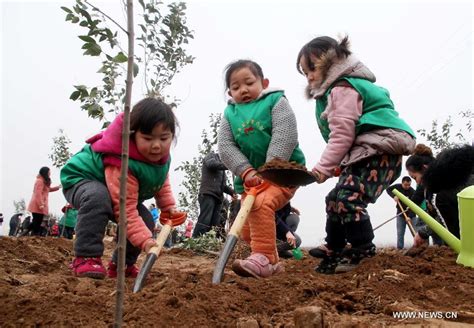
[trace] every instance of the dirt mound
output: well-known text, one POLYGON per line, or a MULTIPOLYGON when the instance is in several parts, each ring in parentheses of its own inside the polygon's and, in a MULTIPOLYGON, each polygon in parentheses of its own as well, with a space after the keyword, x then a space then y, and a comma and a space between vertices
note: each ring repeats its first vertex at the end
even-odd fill
POLYGON ((312 183, 316 181, 316 179, 311 172, 307 170, 305 166, 294 162, 285 161, 278 158, 275 158, 261 166, 258 170, 259 175, 266 180, 281 186, 285 186, 289 187, 296 186, 304 186, 312 183))
MULTIPOLYGON (((142 292, 132 295, 133 280, 127 280, 124 314, 125 325, 129 327, 237 327, 253 327, 294 327, 294 312, 309 306, 319 306, 322 310, 325 327, 371 327, 417 325, 427 323, 434 327, 455 327, 474 322, 474 270, 455 264, 456 255, 447 247, 429 247, 405 254, 394 249, 381 249, 375 257, 364 261, 354 272, 336 275, 320 275, 313 270, 318 261, 305 254, 304 260, 284 260, 286 272, 266 280, 241 278, 226 270, 224 281, 218 285, 210 284, 216 258, 206 256, 198 256, 189 251, 175 249, 163 253, 156 263, 142 292), (401 320, 393 317, 393 311, 423 312, 426 316, 443 315, 453 312, 458 316, 448 321, 441 320, 439 316, 432 320, 418 318, 401 320)), ((5 238, 0 238, 0 327, 31 326, 68 326, 105 327, 113 326, 116 281, 112 279, 99 280, 74 278, 67 267, 72 257, 72 242, 64 239, 38 238, 5 238)), ((110 258, 112 243, 107 240, 105 262, 110 258)))

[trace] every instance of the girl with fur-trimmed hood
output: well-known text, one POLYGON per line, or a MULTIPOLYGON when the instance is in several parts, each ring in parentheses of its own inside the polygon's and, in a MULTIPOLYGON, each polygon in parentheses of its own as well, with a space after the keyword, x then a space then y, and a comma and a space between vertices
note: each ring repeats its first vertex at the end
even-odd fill
POLYGON ((321 133, 327 144, 318 162, 312 170, 319 183, 323 183, 329 178, 340 173, 337 184, 326 197, 326 242, 323 260, 316 269, 317 272, 329 274, 351 270, 364 258, 375 254, 375 246, 372 242, 374 236, 367 209, 368 203, 373 203, 401 174, 402 155, 408 155, 413 151, 415 144, 415 134, 405 121, 399 117, 387 90, 374 84, 375 75, 351 53, 347 35, 339 42, 329 36, 322 36, 314 39, 302 47, 297 57, 297 70, 308 79, 307 96, 316 100, 316 119, 321 133), (348 241, 351 245, 351 249, 344 249, 348 241))

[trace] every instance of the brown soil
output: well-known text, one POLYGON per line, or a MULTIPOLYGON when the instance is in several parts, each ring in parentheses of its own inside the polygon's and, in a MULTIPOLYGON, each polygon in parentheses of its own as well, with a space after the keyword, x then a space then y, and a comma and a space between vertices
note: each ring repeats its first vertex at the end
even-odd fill
MULTIPOLYGON (((321 307, 326 327, 346 327, 419 326, 423 323, 425 327, 457 327, 474 323, 474 270, 455 264, 456 256, 450 249, 443 247, 430 247, 411 252, 407 255, 392 249, 381 249, 375 257, 364 261, 354 272, 336 275, 320 275, 313 270, 318 261, 305 254, 304 260, 284 260, 286 271, 277 276, 263 280, 238 277, 226 269, 223 283, 216 285, 210 284, 216 257, 196 255, 189 251, 174 249, 160 255, 143 290, 136 294, 131 293, 134 280, 128 279, 124 308, 124 322, 126 327, 235 327, 244 320, 255 320, 240 327, 294 327, 294 310, 313 305, 321 307), (392 311, 454 311, 459 316, 453 321, 412 319, 402 320, 393 318, 392 311)), ((0 241, 0 327, 68 327, 73 326, 96 327, 109 327, 113 325, 116 283, 114 279, 97 280, 73 277, 68 268, 72 255, 72 242, 64 239, 40 238, 14 238, 2 237, 0 241)), ((106 241, 107 253, 104 259, 110 258, 112 242, 106 241)))
POLYGON ((294 162, 285 161, 278 158, 275 158, 261 166, 258 170, 259 175, 265 179, 278 185, 291 187, 294 186, 303 186, 312 183, 316 181, 315 177, 309 172, 305 166, 294 162))

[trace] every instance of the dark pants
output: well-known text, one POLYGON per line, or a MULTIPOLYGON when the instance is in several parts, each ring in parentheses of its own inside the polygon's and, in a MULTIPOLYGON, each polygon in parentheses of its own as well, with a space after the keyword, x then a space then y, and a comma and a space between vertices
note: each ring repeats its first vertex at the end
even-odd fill
POLYGON ((195 227, 193 233, 193 238, 198 237, 210 231, 212 227, 219 225, 220 221, 220 210, 223 202, 214 197, 209 195, 199 194, 198 199, 200 206, 200 213, 195 227))
POLYGON ((60 227, 60 237, 63 237, 69 239, 73 239, 74 232, 74 228, 73 227, 61 226, 60 227))
MULTIPOLYGON (((76 239, 74 245, 75 256, 82 257, 102 257, 104 249, 103 239, 107 225, 110 220, 115 221, 109 192, 106 186, 99 181, 84 180, 63 192, 69 203, 78 209, 77 224, 75 229, 76 235, 76 239)), ((126 264, 130 265, 135 263, 141 249, 133 246, 127 239, 126 256, 126 264)), ((143 204, 138 204, 137 208, 140 216, 144 219, 146 225, 151 232, 154 226, 152 215, 143 204)), ((112 258, 113 262, 116 257, 116 250, 112 258)))
POLYGON ((374 203, 384 190, 389 186, 400 176, 401 168, 402 156, 394 155, 382 155, 371 157, 344 168, 334 189, 330 191, 326 198, 326 212, 327 216, 326 227, 327 236, 326 241, 330 249, 342 249, 345 245, 347 240, 354 247, 371 243, 374 237, 367 208, 370 203, 374 203))
POLYGON ((78 209, 76 230, 76 239, 74 245, 75 256, 80 257, 102 257, 104 250, 103 239, 107 225, 109 220, 114 220, 113 215, 112 203, 110 197, 107 187, 101 182, 88 180, 83 180, 70 188, 63 191, 68 202, 78 209))
POLYGON ((8 236, 16 236, 18 231, 19 225, 18 221, 10 221, 10 230, 8 236))
POLYGON ((42 224, 44 216, 44 214, 38 213, 32 213, 32 221, 28 229, 32 232, 31 234, 36 236, 40 236, 42 233, 42 224))
MULTIPOLYGON (((126 264, 127 266, 135 264, 141 252, 141 248, 133 246, 127 238, 126 251, 126 264)), ((137 207, 139 214, 142 218, 144 220, 145 224, 150 231, 153 232, 155 224, 154 223, 152 214, 149 211, 144 205, 140 203, 137 207)), ((112 262, 118 263, 118 252, 116 248, 113 253, 112 258, 112 262)), ((119 229, 117 229, 117 233, 115 237, 115 241, 118 242, 119 233, 119 229)))

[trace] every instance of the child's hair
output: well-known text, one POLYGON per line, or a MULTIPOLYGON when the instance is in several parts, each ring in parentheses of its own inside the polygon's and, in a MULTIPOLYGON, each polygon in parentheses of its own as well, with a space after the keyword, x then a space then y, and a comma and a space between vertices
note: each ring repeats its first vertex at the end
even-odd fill
POLYGON ((230 80, 232 73, 233 73, 238 70, 244 68, 248 68, 257 78, 264 79, 264 76, 263 71, 259 64, 253 61, 249 60, 238 60, 233 62, 226 66, 225 70, 225 84, 226 90, 230 88, 230 80))
MULTIPOLYGON (((296 64, 297 71, 301 74, 304 75, 304 74, 300 66, 300 61, 302 57, 306 62, 307 67, 314 71, 315 68, 310 59, 311 55, 315 56, 316 58, 321 59, 325 56, 330 52, 334 52, 337 58, 340 59, 348 57, 352 53, 349 49, 349 40, 347 35, 339 42, 331 37, 325 36, 315 38, 303 46, 298 54, 296 64)), ((322 69, 322 71, 327 71, 327 69, 322 69)), ((328 63, 331 61, 327 61, 328 63)))
POLYGON ((405 165, 407 169, 416 172, 424 172, 424 165, 429 166, 435 159, 432 152, 431 148, 423 144, 417 144, 413 153, 407 160, 405 165))
POLYGON ((158 98, 145 98, 138 102, 133 108, 130 114, 130 126, 131 136, 134 136, 137 131, 139 131, 145 134, 150 134, 155 126, 158 124, 162 124, 164 128, 168 128, 171 132, 173 136, 175 136, 178 123, 175 115, 171 107, 158 98))
POLYGON ((410 182, 410 184, 412 180, 409 176, 405 176, 402 178, 402 182, 410 182))
POLYGON ((50 170, 49 167, 43 167, 39 170, 39 174, 44 180, 46 185, 49 186, 51 184, 51 180, 48 173, 49 173, 50 170))

